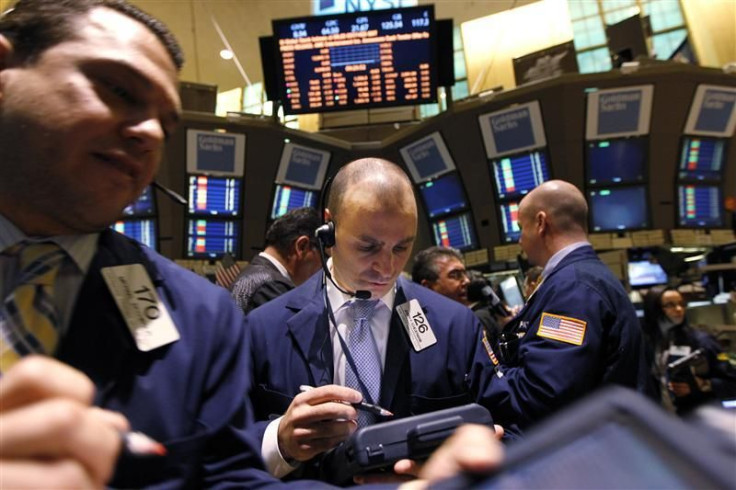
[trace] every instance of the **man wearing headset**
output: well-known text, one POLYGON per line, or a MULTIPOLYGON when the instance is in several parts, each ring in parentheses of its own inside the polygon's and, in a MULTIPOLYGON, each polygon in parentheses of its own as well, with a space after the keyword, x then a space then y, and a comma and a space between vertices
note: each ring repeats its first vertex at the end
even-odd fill
POLYGON ((324 247, 331 247, 331 258, 324 269, 302 285, 252 312, 247 319, 252 342, 254 405, 264 459, 274 476, 322 478, 321 455, 347 438, 361 424, 381 421, 379 417, 365 423, 351 404, 364 400, 382 406, 399 418, 475 402, 482 377, 487 375, 490 361, 479 340, 480 326, 472 312, 458 303, 399 276, 411 254, 417 227, 417 208, 410 180, 398 166, 385 160, 368 158, 352 162, 338 171, 330 190, 325 216, 329 223, 317 231, 324 247), (351 343, 351 332, 365 321, 369 325, 372 356, 364 357, 363 349, 351 343), (357 318, 356 306, 371 301, 373 310, 362 320, 357 318), (375 372, 380 379, 378 388, 373 384, 375 372))

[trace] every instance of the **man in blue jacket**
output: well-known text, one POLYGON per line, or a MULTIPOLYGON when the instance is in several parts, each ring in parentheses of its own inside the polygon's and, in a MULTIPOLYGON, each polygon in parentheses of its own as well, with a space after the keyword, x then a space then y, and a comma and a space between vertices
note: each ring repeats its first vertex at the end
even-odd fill
POLYGON ((587 239, 587 204, 581 192, 570 183, 555 180, 541 184, 522 200, 519 207, 520 245, 531 263, 543 267, 541 282, 519 314, 505 327, 496 349, 504 377, 494 379, 486 395, 493 410, 494 422, 502 425, 509 433, 518 433, 554 412, 603 385, 613 383, 645 391, 646 377, 642 338, 634 308, 620 282, 599 259, 587 239))
POLYGON ((327 470, 321 466, 321 455, 350 435, 361 421, 355 409, 346 402, 372 401, 401 417, 452 407, 477 400, 482 377, 492 371, 489 357, 481 347, 479 323, 471 311, 458 303, 399 276, 411 254, 417 226, 417 209, 411 183, 405 173, 392 162, 370 158, 352 162, 338 171, 330 191, 326 215, 329 223, 319 234, 332 249, 327 272, 320 272, 297 288, 251 312, 247 318, 252 344, 254 404, 264 458, 270 471, 278 477, 322 477, 327 470), (367 358, 363 349, 352 344, 352 335, 364 324, 356 312, 361 302, 373 304, 365 324, 369 325, 367 358), (314 387, 300 394, 304 386, 314 387))

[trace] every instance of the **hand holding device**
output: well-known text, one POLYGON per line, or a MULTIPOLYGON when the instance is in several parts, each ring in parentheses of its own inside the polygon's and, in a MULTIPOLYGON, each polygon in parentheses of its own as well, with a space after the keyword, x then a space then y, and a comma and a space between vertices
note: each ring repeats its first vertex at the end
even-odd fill
POLYGON ((278 443, 281 454, 288 461, 292 460, 303 462, 334 447, 352 434, 357 427, 357 411, 352 404, 361 402, 363 398, 360 392, 343 386, 327 385, 304 391, 295 397, 280 422, 278 429, 278 443))

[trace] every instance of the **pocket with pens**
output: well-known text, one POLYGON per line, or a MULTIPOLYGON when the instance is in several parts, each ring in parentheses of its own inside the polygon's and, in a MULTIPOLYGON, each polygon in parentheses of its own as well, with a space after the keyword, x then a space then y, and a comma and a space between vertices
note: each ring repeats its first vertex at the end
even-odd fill
POLYGON ((322 462, 321 478, 334 484, 340 485, 351 484, 354 476, 365 473, 384 471, 391 471, 395 462, 401 459, 424 460, 462 424, 471 423, 492 426, 493 422, 490 412, 480 405, 473 403, 456 407, 376 424, 358 429, 349 439, 329 453, 322 462))

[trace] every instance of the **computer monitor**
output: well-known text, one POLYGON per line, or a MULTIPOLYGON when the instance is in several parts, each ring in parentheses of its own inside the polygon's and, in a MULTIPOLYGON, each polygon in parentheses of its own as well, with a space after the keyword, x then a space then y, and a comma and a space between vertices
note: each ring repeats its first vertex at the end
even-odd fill
POLYGON ((191 174, 202 174, 241 177, 244 175, 245 155, 245 134, 187 129, 187 163, 187 172, 191 174))
POLYGON ((593 185, 627 184, 645 182, 648 156, 648 138, 626 138, 622 139, 589 141, 586 145, 586 180, 588 184, 593 185))
POLYGON ((454 172, 421 184, 419 187, 427 212, 430 218, 446 215, 466 209, 468 205, 464 190, 458 173, 454 172))
POLYGON ((477 242, 471 215, 467 213, 462 214, 443 218, 432 222, 434 241, 436 245, 447 247, 452 247, 461 250, 477 249, 477 242))
POLYGON ((127 236, 155 250, 158 248, 157 243, 156 221, 153 219, 126 219, 117 221, 111 226, 114 230, 127 236))
POLYGON ((240 229, 241 225, 240 221, 234 220, 219 220, 203 218, 190 218, 187 223, 187 248, 186 253, 188 257, 199 258, 218 258, 222 256, 226 253, 235 256, 239 255, 238 245, 240 240, 240 229))
POLYGON ((154 194, 152 188, 148 185, 139 198, 124 209, 122 213, 123 217, 142 217, 151 216, 156 214, 156 207, 154 199, 154 194))
POLYGON ((649 228, 649 223, 646 186, 628 186, 626 187, 619 187, 595 189, 588 189, 591 230, 596 232, 637 230, 649 228))
POLYGON ((696 228, 705 227, 722 227, 724 222, 723 203, 720 187, 713 185, 678 185, 678 224, 682 227, 692 227, 696 228))
POLYGON ((304 207, 317 207, 318 194, 316 191, 308 190, 286 185, 276 184, 270 218, 275 219, 282 216, 292 209, 304 207))
POLYGON ((241 212, 241 193, 242 179, 227 177, 215 177, 203 175, 189 175, 188 212, 193 215, 206 215, 239 216, 241 212))
POLYGON ((723 166, 725 155, 726 140, 717 138, 685 137, 682 142, 681 155, 678 174, 680 180, 698 181, 717 180, 721 179, 723 166))
POLYGON ((435 132, 401 148, 400 153, 414 182, 419 183, 432 179, 456 169, 454 162, 442 137, 439 132, 435 132))
POLYGON ((503 295, 505 303, 510 307, 522 307, 524 304, 524 296, 520 285, 516 277, 512 275, 507 277, 499 283, 499 287, 503 295))
POLYGON ((629 283, 632 288, 644 288, 668 283, 668 276, 660 264, 647 260, 642 260, 638 261, 628 261, 628 268, 629 283))
POLYGON ((524 195, 542 183, 550 179, 549 165, 544 151, 536 150, 492 160, 491 167, 495 182, 495 187, 499 198, 502 199, 524 195))
POLYGON ((501 203, 499 206, 502 228, 502 240, 507 243, 514 242, 518 242, 521 233, 518 221, 518 215, 519 203, 516 201, 501 203))

